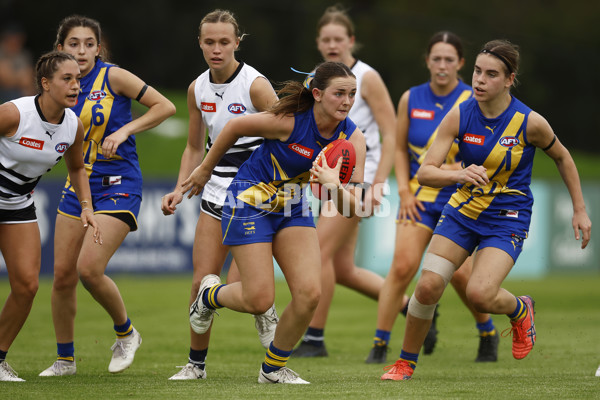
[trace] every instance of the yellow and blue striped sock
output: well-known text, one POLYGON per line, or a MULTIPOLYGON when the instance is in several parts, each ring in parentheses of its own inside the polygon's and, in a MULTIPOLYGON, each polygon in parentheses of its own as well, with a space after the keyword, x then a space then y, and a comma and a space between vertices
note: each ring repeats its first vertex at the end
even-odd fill
POLYGON ((204 305, 211 309, 218 309, 224 307, 218 302, 217 297, 218 293, 226 284, 218 284, 204 290, 202 297, 202 301, 204 305))
POLYGON ((74 342, 70 342, 68 343, 57 343, 57 360, 67 361, 72 362, 74 362, 74 342))
POLYGON ((269 373, 277 370, 285 366, 290 357, 292 351, 287 351, 281 350, 277 348, 271 343, 266 353, 262 368, 265 373, 269 373))
POLYGON ((518 297, 516 297, 517 303, 517 305, 514 311, 510 314, 508 314, 508 316, 511 320, 512 321, 517 321, 523 319, 527 314, 527 308, 524 302, 518 297))
POLYGON ((400 355, 399 359, 402 361, 406 361, 413 370, 415 369, 418 361, 418 358, 419 354, 417 353, 410 353, 403 350, 402 349, 400 355))
POLYGON ((127 318, 127 320, 124 324, 120 325, 114 325, 114 329, 116 333, 117 337, 121 339, 131 335, 133 332, 133 327, 129 318, 127 318))
POLYGON ((389 343, 390 339, 391 333, 392 332, 388 331, 377 329, 374 338, 374 347, 381 346, 385 346, 389 343))
POLYGON ((491 317, 485 322, 483 323, 477 323, 476 325, 478 330, 481 337, 489 336, 493 336, 496 335, 496 330, 491 317))

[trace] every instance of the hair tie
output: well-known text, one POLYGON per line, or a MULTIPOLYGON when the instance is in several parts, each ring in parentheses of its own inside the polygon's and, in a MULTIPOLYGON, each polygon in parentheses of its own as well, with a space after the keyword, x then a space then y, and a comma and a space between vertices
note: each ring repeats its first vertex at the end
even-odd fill
POLYGON ((507 68, 509 72, 509 74, 513 72, 513 70, 511 66, 504 56, 502 56, 496 52, 491 50, 486 49, 482 49, 480 53, 489 54, 494 56, 499 59, 504 63, 507 68))
POLYGON ((292 71, 297 73, 306 75, 306 77, 303 83, 303 86, 308 90, 310 90, 310 83, 314 77, 316 73, 312 72, 309 73, 297 70, 295 68, 291 67, 290 68, 292 71))

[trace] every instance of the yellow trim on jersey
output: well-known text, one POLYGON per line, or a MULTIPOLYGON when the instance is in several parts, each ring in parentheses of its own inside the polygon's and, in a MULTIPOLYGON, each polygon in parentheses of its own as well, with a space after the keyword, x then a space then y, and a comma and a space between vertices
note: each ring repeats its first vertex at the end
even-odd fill
POLYGON ((288 179, 288 177, 286 173, 280 165, 278 161, 275 156, 271 153, 271 160, 273 167, 273 181, 277 180, 278 178, 277 172, 279 172, 279 179, 283 180, 288 179))
MULTIPOLYGON (((498 138, 497 142, 489 154, 483 165, 498 165, 497 170, 493 171, 488 169, 487 174, 490 182, 484 187, 478 188, 471 184, 465 184, 456 192, 452 196, 449 203, 452 207, 456 208, 465 203, 458 211, 469 218, 477 219, 481 213, 487 209, 497 194, 525 195, 526 194, 518 190, 508 188, 506 184, 514 171, 513 166, 518 165, 523 154, 523 150, 526 144, 524 138, 519 140, 519 144, 511 148, 507 149, 500 144, 500 138, 498 138), (510 160, 511 165, 505 165, 510 160), (510 153, 510 157, 506 156, 510 153)), ((518 137, 522 132, 522 127, 525 117, 523 113, 515 112, 510 122, 500 137, 505 137, 511 136, 518 137)), ((489 140, 495 140, 491 136, 489 140)))
POLYGON ((425 186, 421 186, 418 182, 416 175, 409 181, 409 186, 411 193, 416 194, 416 197, 419 201, 433 203, 435 202, 440 192, 443 188, 436 188, 425 186))
POLYGON ((271 153, 271 158, 273 169, 273 179, 270 183, 261 182, 249 188, 238 194, 237 198, 245 203, 269 212, 280 212, 288 201, 300 195, 293 190, 295 186, 301 187, 307 183, 310 175, 309 171, 304 172, 298 176, 290 178, 284 170, 275 156, 271 153))
MULTIPOLYGON (((432 134, 424 148, 423 152, 417 154, 420 154, 418 161, 419 164, 422 164, 427 150, 430 148, 434 140, 438 133, 439 125, 432 134)), ((466 100, 470 98, 472 94, 472 90, 464 90, 458 98, 450 109, 451 110, 466 100)), ((458 151, 458 145, 455 143, 454 142, 445 162, 449 164, 454 163, 454 160, 458 151)))
MULTIPOLYGON (((421 187, 418 183, 416 173, 409 183, 410 190, 414 194, 418 192, 416 198, 421 201, 430 202, 435 202, 442 188, 421 187)), ((431 146, 438 133, 439 125, 438 125, 428 140, 425 146, 421 147, 409 143, 408 145, 411 152, 418 155, 417 162, 422 166, 427 151, 431 146)), ((445 161, 446 164, 452 164, 455 162, 459 149, 458 144, 455 140, 452 144, 445 161)), ((451 108, 450 111, 466 100, 470 98, 472 94, 472 90, 463 90, 451 108)))
POLYGON ((101 143, 109 120, 114 98, 108 87, 105 86, 105 76, 109 69, 103 66, 100 70, 93 84, 91 91, 102 90, 112 95, 105 97, 102 101, 102 112, 98 108, 99 103, 86 99, 84 105, 80 114, 80 118, 85 125, 89 123, 88 129, 84 137, 83 154, 89 156, 88 163, 86 167, 89 176, 92 171, 93 165, 97 159, 97 154, 101 152, 101 143), (102 125, 95 125, 95 119, 100 111, 104 116, 102 125))

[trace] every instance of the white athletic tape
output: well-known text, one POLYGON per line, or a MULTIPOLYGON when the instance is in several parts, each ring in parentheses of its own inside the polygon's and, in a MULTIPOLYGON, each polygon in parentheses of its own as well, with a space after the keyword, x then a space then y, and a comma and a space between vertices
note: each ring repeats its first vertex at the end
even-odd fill
POLYGON ((432 320, 434 315, 435 309, 437 304, 427 305, 422 304, 418 301, 413 293, 409 301, 408 308, 408 313, 415 317, 422 319, 428 320, 432 320))
POLYGON ((457 268, 453 263, 446 259, 440 256, 427 252, 424 257, 423 262, 422 270, 427 270, 435 273, 441 276, 446 286, 449 283, 453 276, 453 275, 457 268))

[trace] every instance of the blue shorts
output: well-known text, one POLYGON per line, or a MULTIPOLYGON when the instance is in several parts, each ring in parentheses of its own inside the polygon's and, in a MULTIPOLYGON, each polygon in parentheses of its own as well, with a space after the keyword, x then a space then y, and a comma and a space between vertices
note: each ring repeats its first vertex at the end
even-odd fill
MULTIPOLYGON (((137 221, 142 199, 140 195, 134 194, 115 192, 105 192, 101 193, 92 193, 92 203, 95 214, 107 214, 121 220, 129 225, 132 232, 138 229, 137 221)), ((80 218, 82 208, 75 193, 67 188, 63 188, 61 197, 58 208, 58 213, 65 216, 78 219, 80 218)))
MULTIPOLYGON (((430 231, 434 231, 435 228, 442 213, 445 203, 435 202, 422 202, 425 208, 425 212, 418 209, 418 211, 421 217, 421 221, 416 220, 416 225, 424 228, 430 231)), ((399 210, 398 212, 396 222, 399 223, 406 221, 411 222, 410 220, 399 220, 399 210)))
POLYGON ((466 250, 471 253, 478 247, 479 250, 486 247, 492 247, 500 249, 509 254, 515 263, 522 250, 523 244, 528 235, 528 227, 518 221, 502 221, 502 224, 492 224, 488 222, 473 220, 461 214, 449 205, 446 205, 434 231, 434 234, 438 234, 451 240, 466 250))
POLYGON ((239 245, 255 243, 272 242, 274 237, 277 232, 287 227, 298 226, 310 227, 315 228, 314 218, 311 211, 300 206, 291 208, 291 213, 280 213, 268 212, 243 203, 232 208, 226 202, 223 208, 221 221, 222 227, 224 245, 239 245))

